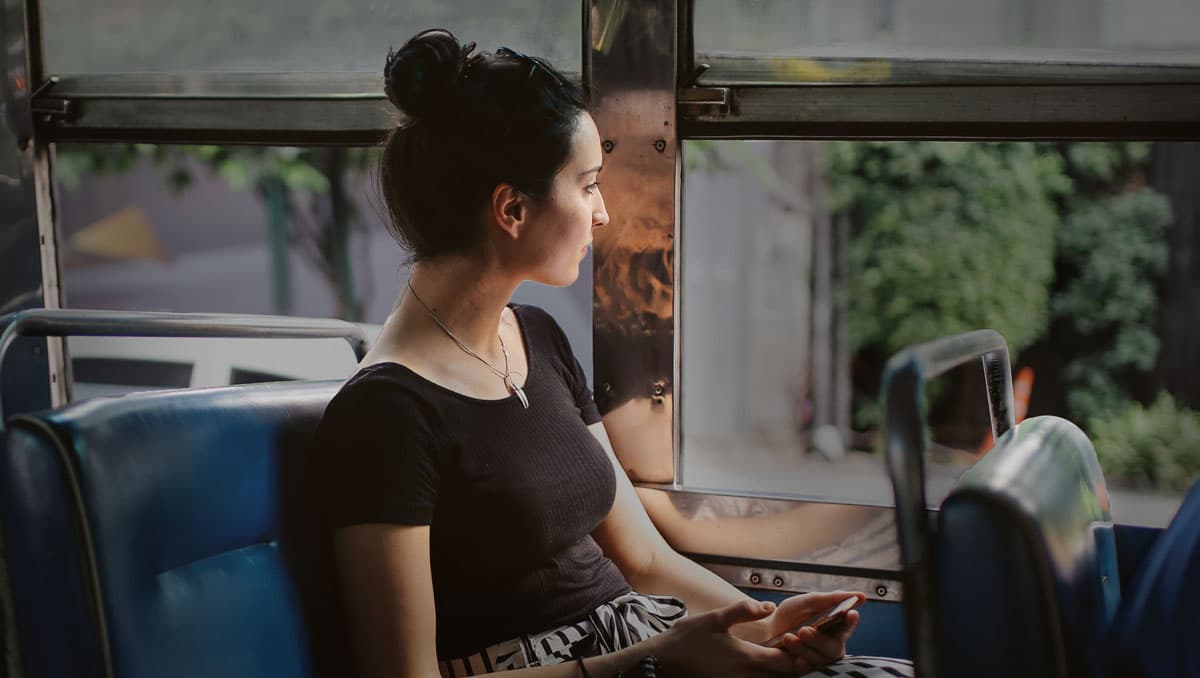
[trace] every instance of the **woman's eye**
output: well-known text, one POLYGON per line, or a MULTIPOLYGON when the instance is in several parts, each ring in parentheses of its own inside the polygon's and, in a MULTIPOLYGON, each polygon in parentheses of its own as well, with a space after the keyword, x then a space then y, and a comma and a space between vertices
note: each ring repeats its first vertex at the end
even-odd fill
POLYGON ((584 189, 589 193, 594 193, 599 187, 599 182, 594 182, 590 184, 584 189))

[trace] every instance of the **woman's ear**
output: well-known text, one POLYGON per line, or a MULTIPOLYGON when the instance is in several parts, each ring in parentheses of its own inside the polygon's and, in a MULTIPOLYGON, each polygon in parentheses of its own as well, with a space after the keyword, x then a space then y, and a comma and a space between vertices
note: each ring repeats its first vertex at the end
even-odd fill
POLYGON ((500 183, 494 189, 491 198, 489 209, 492 218, 504 233, 515 240, 520 236, 529 214, 528 197, 509 183, 500 183))

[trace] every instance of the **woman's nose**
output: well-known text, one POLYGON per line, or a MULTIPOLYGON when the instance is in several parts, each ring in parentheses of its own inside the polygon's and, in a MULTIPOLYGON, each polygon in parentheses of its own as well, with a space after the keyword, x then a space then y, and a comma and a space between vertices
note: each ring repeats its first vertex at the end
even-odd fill
POLYGON ((593 227, 600 227, 609 224, 609 216, 602 196, 598 196, 598 206, 593 212, 593 227))

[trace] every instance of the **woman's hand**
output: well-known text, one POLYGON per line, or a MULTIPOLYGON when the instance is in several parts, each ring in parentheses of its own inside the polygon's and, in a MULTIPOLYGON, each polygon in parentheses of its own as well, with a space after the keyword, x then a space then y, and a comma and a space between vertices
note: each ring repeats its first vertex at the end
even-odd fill
POLYGON ((724 678, 731 676, 746 677, 775 676, 792 673, 796 662, 792 654, 780 648, 770 648, 732 636, 729 629, 735 625, 752 623, 766 619, 777 611, 774 603, 745 600, 726 607, 681 619, 669 630, 649 641, 666 675, 709 676, 724 678))
POLYGON ((850 597, 858 597, 861 603, 866 597, 862 592, 836 591, 828 593, 811 593, 793 596, 781 602, 773 613, 761 619, 749 622, 734 632, 741 636, 759 638, 761 642, 784 633, 781 649, 794 659, 794 671, 799 675, 822 668, 845 657, 846 651, 845 643, 854 631, 859 621, 859 613, 854 610, 847 612, 845 624, 830 634, 807 627, 792 631, 798 624, 850 597))

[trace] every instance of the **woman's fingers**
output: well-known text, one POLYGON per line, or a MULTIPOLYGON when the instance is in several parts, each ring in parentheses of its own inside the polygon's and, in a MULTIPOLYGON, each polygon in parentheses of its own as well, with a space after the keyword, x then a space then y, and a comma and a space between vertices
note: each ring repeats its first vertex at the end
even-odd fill
POLYGON ((727 631, 733 625, 754 621, 767 617, 775 611, 775 603, 750 600, 745 600, 714 611, 710 613, 713 630, 727 631))
POLYGON ((860 614, 855 609, 847 613, 845 627, 838 633, 832 634, 844 644, 853 634, 860 620, 860 614))
POLYGON ((852 611, 847 616, 846 628, 836 634, 831 635, 820 632, 810 627, 805 627, 794 633, 786 634, 781 648, 796 660, 795 672, 800 673, 821 669, 845 657, 845 641, 853 631, 859 620, 857 613, 852 611))
POLYGON ((807 627, 800 630, 797 634, 801 646, 813 655, 806 652, 805 656, 829 663, 841 659, 845 653, 845 644, 840 638, 831 636, 807 627))
POLYGON ((736 641, 752 667, 774 673, 788 673, 794 670, 795 655, 781 648, 769 648, 746 641, 736 641))
POLYGON ((848 598, 855 597, 865 600, 865 594, 859 592, 838 590, 830 592, 817 592, 809 594, 810 598, 809 601, 811 605, 820 609, 824 609, 835 605, 848 598))
POLYGON ((810 672, 818 671, 830 665, 832 662, 810 649, 802 647, 803 649, 798 650, 792 657, 793 664, 792 669, 796 674, 803 675, 810 672))
POLYGON ((803 607, 808 608, 815 612, 830 608, 849 598, 858 598, 858 604, 866 600, 865 592, 839 590, 830 592, 813 592, 799 595, 792 597, 803 602, 803 607))

